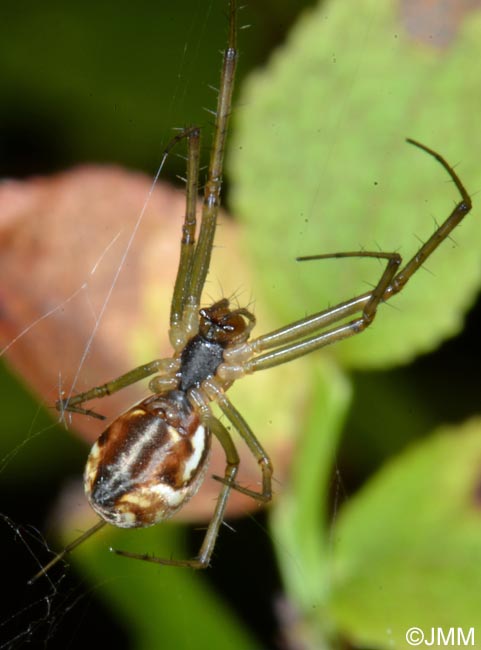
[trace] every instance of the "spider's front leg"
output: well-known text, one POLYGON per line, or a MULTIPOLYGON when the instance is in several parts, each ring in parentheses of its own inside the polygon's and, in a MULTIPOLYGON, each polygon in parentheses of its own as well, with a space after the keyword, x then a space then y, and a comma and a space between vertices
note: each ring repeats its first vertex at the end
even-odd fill
POLYGON ((84 392, 58 400, 56 403, 56 408, 61 414, 61 419, 64 419, 64 412, 72 412, 104 420, 104 416, 90 409, 83 408, 82 404, 93 399, 101 399, 154 374, 159 373, 159 377, 155 377, 151 382, 151 388, 152 392, 160 392, 160 388, 162 384, 164 389, 174 388, 175 376, 179 368, 179 361, 176 359, 157 359, 149 363, 140 366, 104 384, 92 388, 84 392))

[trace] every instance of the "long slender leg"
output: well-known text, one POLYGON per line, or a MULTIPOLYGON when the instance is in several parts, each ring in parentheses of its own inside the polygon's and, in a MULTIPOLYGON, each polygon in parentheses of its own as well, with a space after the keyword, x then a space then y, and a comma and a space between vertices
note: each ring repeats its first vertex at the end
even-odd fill
MULTIPOLYGON (((184 222, 183 235, 181 247, 181 255, 172 306, 171 321, 173 312, 177 313, 179 306, 182 310, 185 300, 185 294, 188 281, 183 275, 190 277, 195 239, 195 228, 196 224, 195 213, 198 184, 199 151, 200 133, 198 127, 190 127, 183 130, 171 139, 165 148, 162 155, 162 161, 164 161, 176 145, 186 137, 189 142, 187 198, 186 214, 184 222)), ((173 360, 154 360, 102 385, 56 402, 56 409, 62 413, 66 411, 82 414, 102 420, 106 418, 90 409, 83 409, 79 405, 92 399, 99 399, 118 391, 157 372, 168 373, 173 360)))
POLYGON ((67 411, 81 414, 97 418, 102 420, 106 418, 92 410, 82 408, 80 405, 87 401, 94 399, 101 399, 156 373, 161 373, 165 375, 171 374, 179 363, 173 359, 158 359, 140 366, 128 372, 121 376, 102 385, 94 387, 86 391, 67 398, 56 401, 56 407, 62 414, 67 411))
MULTIPOLYGON (((222 181, 222 173, 226 136, 231 107, 237 57, 236 41, 237 19, 237 8, 235 0, 230 0, 229 19, 229 31, 227 47, 224 53, 217 107, 212 150, 204 193, 201 224, 198 241, 195 252, 192 273, 192 277, 187 306, 191 318, 196 315, 199 307, 201 295, 209 268, 219 206, 222 181)), ((185 318, 190 318, 188 313, 185 318)))
MULTIPOLYGON (((362 331, 365 327, 357 320, 306 340, 302 340, 317 331, 367 309, 370 302, 372 307, 373 292, 369 292, 281 328, 252 340, 245 345, 254 355, 262 351, 284 345, 280 350, 253 359, 244 370, 251 372, 273 366, 306 354, 313 350, 337 341, 362 331)), ((378 302, 384 302, 403 289, 407 282, 426 260, 450 234, 471 210, 472 204, 470 196, 455 171, 442 156, 433 150, 409 138, 408 143, 412 144, 436 158, 450 176, 461 196, 461 200, 454 208, 448 217, 411 259, 392 279, 388 284, 378 302)), ((234 351, 225 353, 226 360, 235 362, 236 355, 242 356, 244 351, 234 351)), ((302 261, 326 258, 331 256, 321 255, 297 258, 302 261)), ((366 256, 362 251, 359 256, 366 256)), ((375 253, 368 254, 375 257, 375 253)))
POLYGON ((188 136, 188 153, 186 199, 186 212, 182 232, 179 264, 173 294, 170 317, 170 341, 176 351, 185 343, 181 324, 188 291, 190 286, 195 249, 196 213, 198 194, 200 149, 200 132, 198 128, 189 132, 188 136))
MULTIPOLYGON (((242 416, 233 405, 216 382, 215 379, 205 381, 202 385, 203 389, 212 400, 217 402, 223 412, 244 440, 252 454, 257 461, 261 469, 262 477, 262 491, 260 492, 246 488, 234 482, 230 482, 230 486, 234 489, 261 502, 266 503, 272 499, 272 480, 273 468, 272 463, 268 455, 242 416)), ((223 483, 226 483, 226 478, 214 475, 213 478, 223 483)))
POLYGON ((44 566, 29 580, 28 584, 32 584, 45 574, 68 554, 108 523, 105 521, 101 520, 90 528, 68 545, 49 562, 44 566))
POLYGON ((237 451, 228 431, 212 414, 208 406, 201 400, 204 412, 202 418, 204 423, 217 438, 223 447, 226 457, 226 467, 224 476, 222 480, 224 484, 216 502, 216 506, 197 557, 189 560, 180 560, 160 558, 144 554, 140 554, 114 549, 116 554, 126 557, 165 565, 201 569, 208 568, 222 522, 228 498, 232 487, 235 483, 235 478, 238 470, 239 458, 237 451))

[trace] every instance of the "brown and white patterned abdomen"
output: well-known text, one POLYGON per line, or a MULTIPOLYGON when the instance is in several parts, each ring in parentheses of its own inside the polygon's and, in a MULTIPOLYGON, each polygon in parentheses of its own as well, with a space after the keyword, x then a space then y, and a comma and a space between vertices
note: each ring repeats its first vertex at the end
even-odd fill
POLYGON ((210 433, 204 426, 182 391, 171 391, 165 394, 149 397, 120 416, 99 438, 92 448, 87 463, 84 477, 86 494, 94 510, 109 523, 125 528, 150 526, 175 514, 197 491, 205 475, 210 449, 210 433))

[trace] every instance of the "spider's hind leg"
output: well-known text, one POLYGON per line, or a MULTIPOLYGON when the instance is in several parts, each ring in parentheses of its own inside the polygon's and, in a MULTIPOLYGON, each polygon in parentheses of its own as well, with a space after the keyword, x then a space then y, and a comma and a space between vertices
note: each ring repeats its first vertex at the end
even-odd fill
MULTIPOLYGON (((267 503, 271 501, 272 497, 272 482, 273 468, 272 463, 268 455, 242 416, 225 395, 223 391, 218 385, 214 378, 204 382, 202 387, 211 399, 216 402, 247 445, 252 454, 257 461, 260 467, 262 475, 262 490, 258 492, 242 486, 232 481, 229 482, 230 487, 243 494, 263 503, 267 503)), ((222 483, 226 484, 228 480, 224 477, 214 476, 213 478, 222 483)))

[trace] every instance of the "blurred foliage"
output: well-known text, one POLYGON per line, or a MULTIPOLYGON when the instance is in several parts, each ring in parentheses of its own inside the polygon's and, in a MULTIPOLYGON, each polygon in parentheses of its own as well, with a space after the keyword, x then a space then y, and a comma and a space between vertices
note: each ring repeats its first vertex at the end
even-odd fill
MULTIPOLYGON (((458 420, 479 410, 475 338, 440 356, 400 370, 367 373, 368 368, 405 363, 460 329, 464 311, 473 300, 480 278, 477 216, 469 215, 467 222, 427 265, 431 273, 419 273, 392 309, 386 306, 370 332, 330 350, 326 360, 315 354, 305 367, 313 387, 297 422, 299 440, 291 478, 272 514, 272 536, 284 582, 288 613, 277 613, 283 637, 316 649, 335 647, 340 637, 362 647, 403 647, 403 625, 448 625, 447 611, 459 616, 449 624, 474 626, 481 622, 469 596, 480 589, 481 523, 472 497, 477 475, 481 430, 478 422, 432 435, 411 451, 402 448, 446 418, 458 420), (400 454, 369 481, 366 477, 395 452, 400 454), (340 366, 359 369, 350 383, 340 366), (423 594, 415 610, 412 592, 423 594), (366 487, 351 495, 361 481, 366 487), (338 440, 346 427, 344 446, 338 440)), ((435 161, 403 144, 403 136, 415 137, 444 153, 473 192, 481 185, 474 152, 479 150, 477 68, 481 25, 473 14, 447 50, 436 50, 409 40, 391 3, 332 1, 319 10, 304 15, 267 68, 249 78, 236 102, 229 168, 234 211, 246 224, 246 241, 257 282, 252 294, 267 304, 278 324, 364 291, 380 274, 374 261, 336 260, 295 265, 295 255, 357 248, 398 250, 409 258, 418 244, 448 212, 456 195, 435 161)), ((206 84, 218 85, 219 53, 225 39, 225 19, 218 3, 186 2, 178 3, 44 3, 2 7, 0 137, 2 174, 25 174, 57 169, 82 161, 114 161, 153 172, 173 126, 210 121, 199 107, 212 107, 215 96, 206 84)), ((120 639, 128 647, 257 647, 239 619, 265 619, 256 631, 267 647, 273 636, 268 624, 277 601, 253 539, 230 558, 221 596, 205 584, 209 577, 122 560, 106 553, 108 534, 120 547, 159 554, 182 553, 183 539, 179 528, 167 526, 126 536, 107 531, 75 552, 71 560, 124 627, 120 639), (227 605, 240 595, 254 610, 242 616, 227 605), (270 608, 255 613, 256 592, 268 592, 270 608)), ((41 526, 62 471, 80 475, 78 444, 63 441, 23 392, 10 392, 11 379, 2 380, 3 417, 1 458, 9 462, 0 475, 5 513, 15 496, 28 491, 29 509, 18 515, 41 526), (48 475, 54 476, 54 488, 39 489, 48 475)), ((252 3, 241 15, 253 27, 240 35, 241 77, 283 38, 294 9, 286 3, 252 3)), ((111 620, 102 618, 97 634, 111 634, 111 620)), ((184 164, 173 157, 166 175, 180 172, 184 164)), ((75 626, 91 629, 94 611, 75 626)), ((14 585, 21 581, 13 558, 14 585)))
POLYGON ((480 562, 481 548, 480 538, 481 420, 477 418, 459 427, 446 427, 437 431, 428 439, 386 465, 342 511, 333 532, 335 552, 332 557, 331 574, 333 616, 344 633, 365 647, 403 647, 406 631, 415 624, 425 631, 440 627, 447 630, 454 625, 467 631, 472 627, 478 629, 480 621, 479 606, 472 594, 478 591, 481 580, 480 562))

